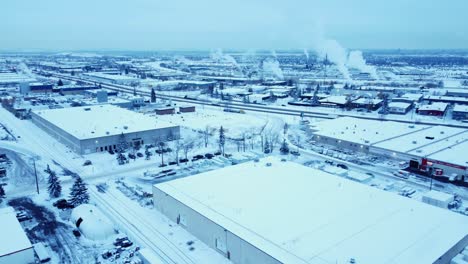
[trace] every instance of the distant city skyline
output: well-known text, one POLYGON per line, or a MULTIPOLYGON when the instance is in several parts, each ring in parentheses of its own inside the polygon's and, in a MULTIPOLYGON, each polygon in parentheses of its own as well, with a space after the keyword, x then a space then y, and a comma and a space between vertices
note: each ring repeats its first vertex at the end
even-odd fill
POLYGON ((0 28, 0 50, 196 50, 222 48, 227 49, 313 49, 318 39, 326 38, 335 40, 348 49, 468 49, 468 21, 465 17, 468 4, 466 0, 439 1, 405 0, 384 1, 358 0, 349 1, 341 0, 320 1, 316 0, 271 1, 263 0, 226 2, 211 0, 188 1, 178 0, 173 1, 145 0, 126 1, 120 0, 109 0, 93 1, 89 0, 75 1, 46 0, 42 1, 24 0, 17 0, 0 3, 0 14, 2 21, 0 28))

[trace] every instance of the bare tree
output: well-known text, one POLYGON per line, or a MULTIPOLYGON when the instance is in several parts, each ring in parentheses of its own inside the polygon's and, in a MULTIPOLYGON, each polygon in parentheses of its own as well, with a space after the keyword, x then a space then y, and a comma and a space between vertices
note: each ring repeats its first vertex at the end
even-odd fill
POLYGON ((255 142, 256 137, 254 136, 255 134, 255 129, 253 128, 249 130, 247 138, 249 142, 251 148, 253 151, 255 142))
POLYGON ((205 149, 208 145, 210 136, 214 135, 213 134, 216 130, 216 128, 213 128, 207 125, 204 130, 203 133, 203 134, 205 149))
POLYGON ((272 130, 270 130, 265 132, 265 140, 268 144, 271 151, 272 152, 273 152, 275 147, 279 141, 279 137, 280 137, 279 133, 276 132, 272 130))
POLYGON ((185 159, 188 159, 188 154, 195 146, 195 145, 194 141, 190 139, 186 139, 182 144, 182 148, 185 156, 185 159))
POLYGON ((242 134, 242 140, 241 138, 242 142, 242 147, 244 153, 246 150, 246 146, 247 132, 244 131, 242 134))
POLYGON ((165 165, 164 164, 164 153, 166 150, 166 142, 160 137, 159 136, 156 140, 155 144, 157 148, 157 155, 158 153, 161 157, 161 166, 165 165))
POLYGON ((173 142, 175 153, 175 157, 177 165, 179 165, 179 154, 182 148, 183 141, 182 143, 180 139, 178 139, 173 142))
POLYGON ((257 135, 260 137, 261 141, 261 147, 262 151, 264 150, 265 140, 265 130, 268 124, 268 122, 267 122, 262 126, 261 126, 256 134, 257 135))

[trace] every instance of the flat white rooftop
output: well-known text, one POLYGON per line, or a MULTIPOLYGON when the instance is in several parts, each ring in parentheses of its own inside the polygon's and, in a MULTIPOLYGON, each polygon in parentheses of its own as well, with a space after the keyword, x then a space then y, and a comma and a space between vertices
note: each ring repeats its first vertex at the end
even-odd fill
POLYGON ((379 147, 389 149, 396 151, 405 153, 426 146, 430 145, 436 142, 452 136, 458 134, 462 133, 466 131, 466 129, 443 126, 434 126, 426 129, 420 130, 410 134, 403 136, 387 140, 374 145, 375 147, 379 147))
POLYGON ((0 257, 11 254, 28 249, 32 248, 32 246, 24 231, 16 217, 16 213, 12 207, 7 207, 5 208, 0 208, 0 257))
POLYGON ((331 137, 341 140, 358 143, 358 144, 369 145, 401 135, 418 131, 430 127, 423 125, 413 125, 390 121, 379 121, 347 117, 339 118, 321 121, 321 122, 312 124, 312 130, 317 130, 313 134, 331 137))
POLYGON ((34 111, 36 114, 70 134, 79 139, 86 139, 107 136, 137 132, 141 132, 156 129, 168 127, 174 127, 171 124, 157 120, 146 115, 108 104, 91 106, 64 108, 60 109, 41 110, 34 111))
POLYGON ((155 185, 159 189, 283 263, 348 263, 351 258, 355 258, 358 263, 396 263, 401 264, 432 263, 458 242, 468 236, 468 217, 374 188, 291 162, 282 162, 277 158, 269 157, 256 162, 250 162, 155 185), (272 165, 266 166, 269 161, 272 165))

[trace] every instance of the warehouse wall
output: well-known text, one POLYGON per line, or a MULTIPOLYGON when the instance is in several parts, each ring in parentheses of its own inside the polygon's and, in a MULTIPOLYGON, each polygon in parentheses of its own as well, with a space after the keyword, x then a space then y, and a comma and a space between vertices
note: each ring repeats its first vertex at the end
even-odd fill
POLYGON ((315 134, 314 139, 317 143, 321 143, 336 146, 338 147, 356 151, 359 152, 369 153, 369 146, 364 144, 360 144, 343 140, 339 140, 335 138, 320 135, 316 135, 315 134))
MULTIPOLYGON (((154 144, 156 139, 160 138, 163 140, 168 140, 168 137, 171 136, 175 139, 180 138, 180 126, 175 126, 173 127, 163 128, 144 131, 131 133, 124 133, 124 135, 126 140, 130 145, 133 141, 133 139, 142 139, 144 144, 154 144)), ((112 136, 107 136, 95 138, 87 139, 81 141, 81 154, 85 154, 90 153, 97 152, 97 148, 109 146, 117 145, 120 139, 120 135, 110 135, 112 136)))
POLYGON ((443 255, 436 261, 435 260, 434 264, 449 264, 453 263, 450 261, 458 254, 467 246, 468 246, 468 235, 466 235, 463 239, 456 244, 443 255))
POLYGON ((21 251, 8 255, 0 256, 0 264, 23 264, 34 263, 34 251, 32 247, 31 248, 21 251))
POLYGON ((281 262, 252 245, 199 213, 157 188, 153 185, 153 199, 155 208, 164 214, 171 220, 179 224, 192 234, 219 253, 230 259, 233 263, 244 264, 254 264, 258 263, 273 264, 280 264, 281 262))
POLYGON ((76 152, 81 153, 81 149, 80 140, 53 124, 43 118, 39 115, 35 114, 37 113, 31 112, 32 122, 40 128, 45 131, 50 135, 55 138, 60 142, 70 147, 70 148, 76 152))

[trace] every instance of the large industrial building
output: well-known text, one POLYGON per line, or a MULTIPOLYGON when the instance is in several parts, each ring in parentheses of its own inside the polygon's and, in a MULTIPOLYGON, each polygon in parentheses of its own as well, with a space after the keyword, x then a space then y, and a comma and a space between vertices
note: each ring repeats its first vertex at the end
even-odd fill
POLYGON ((468 218, 450 211, 377 189, 292 162, 282 161, 274 156, 255 161, 249 162, 159 184, 153 185, 154 204, 157 209, 234 263, 286 263, 290 264, 333 263, 394 263, 403 264, 426 263, 448 263, 468 244, 468 218))
POLYGON ((115 150, 122 139, 122 135, 126 142, 131 145, 140 145, 153 143, 157 140, 169 140, 179 138, 180 134, 180 127, 156 120, 148 116, 115 106, 114 105, 100 105, 35 111, 31 114, 33 123, 47 132, 59 141, 63 143, 79 154, 88 154, 94 152, 115 150))
POLYGON ((440 176, 455 176, 463 180, 468 174, 468 157, 465 153, 468 148, 468 130, 463 128, 459 128, 444 126, 436 126, 412 124, 400 122, 371 120, 347 117, 340 118, 314 123, 311 127, 315 142, 332 145, 348 149, 386 156, 401 160, 412 161, 413 166, 418 166, 424 169, 429 169, 428 163, 432 167, 432 171, 438 169, 440 176))
POLYGON ((34 250, 32 245, 16 217, 16 213, 12 207, 8 207, 4 208, 0 208, 0 264, 23 264, 34 263, 34 250))

